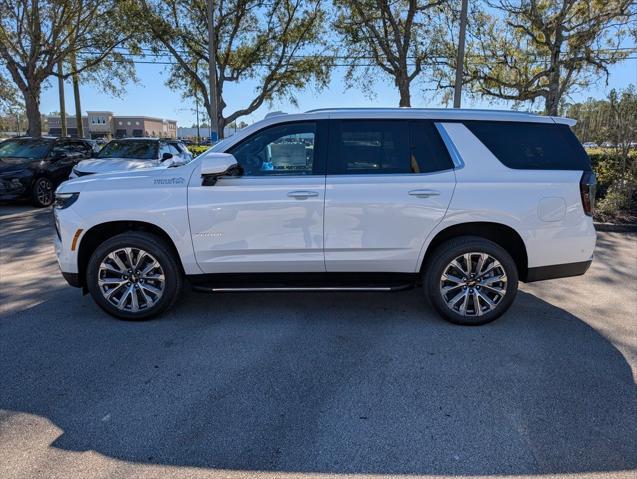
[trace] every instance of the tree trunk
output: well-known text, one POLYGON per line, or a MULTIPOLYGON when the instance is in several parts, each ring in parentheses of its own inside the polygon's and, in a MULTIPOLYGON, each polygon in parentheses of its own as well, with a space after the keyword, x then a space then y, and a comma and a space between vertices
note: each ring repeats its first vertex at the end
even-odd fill
POLYGON ((22 92, 24 97, 26 113, 28 124, 27 135, 33 137, 40 137, 42 134, 42 122, 39 108, 40 94, 40 85, 32 86, 25 91, 22 92))
POLYGON ((72 72, 72 81, 74 94, 75 110, 77 133, 77 138, 83 138, 84 136, 83 126, 82 119, 81 104, 79 86, 79 76, 77 73, 77 67, 76 56, 73 51, 70 58, 72 72))
POLYGON ((551 52, 551 70, 549 75, 548 94, 545 100, 545 113, 550 116, 557 116, 560 99, 560 82, 561 78, 560 65, 560 56, 561 34, 556 32, 556 41, 551 52))
POLYGON ((68 133, 67 126, 67 122, 65 104, 65 96, 63 75, 62 64, 61 60, 58 64, 58 85, 59 95, 60 113, 61 137, 66 137, 68 133))
POLYGON ((396 84, 398 88, 400 96, 399 107, 411 107, 410 100, 410 83, 408 78, 404 77, 402 78, 396 78, 396 84))
POLYGON ((558 67, 554 67, 554 70, 550 73, 549 77, 548 94, 545 100, 545 114, 551 116, 558 116, 559 101, 560 102, 559 94, 560 80, 560 75, 558 67))
POLYGON ((225 138, 225 134, 224 132, 226 124, 226 119, 219 115, 218 121, 218 125, 219 140, 220 140, 225 138))
POLYGON ((549 85, 549 93, 545 101, 545 114, 551 116, 558 116, 559 99, 559 95, 555 92, 551 93, 552 85, 549 85))

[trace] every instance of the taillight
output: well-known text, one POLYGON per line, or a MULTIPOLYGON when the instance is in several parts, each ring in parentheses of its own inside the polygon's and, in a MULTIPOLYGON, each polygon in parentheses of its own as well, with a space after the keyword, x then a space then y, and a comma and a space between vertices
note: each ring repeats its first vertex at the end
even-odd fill
POLYGON ((593 215, 595 201, 596 189, 596 175, 591 171, 584 171, 580 181, 580 191, 583 208, 586 215, 591 216, 593 215))

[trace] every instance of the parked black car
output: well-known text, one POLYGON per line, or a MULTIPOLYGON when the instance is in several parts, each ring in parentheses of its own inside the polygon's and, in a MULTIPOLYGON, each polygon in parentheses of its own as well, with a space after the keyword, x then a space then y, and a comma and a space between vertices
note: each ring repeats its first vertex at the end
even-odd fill
POLYGON ((74 165, 79 161, 93 156, 93 147, 89 142, 81 139, 59 138, 38 138, 22 137, 6 140, 0 143, 0 200, 10 200, 20 198, 30 198, 36 206, 45 207, 53 203, 55 187, 67 179, 74 165))

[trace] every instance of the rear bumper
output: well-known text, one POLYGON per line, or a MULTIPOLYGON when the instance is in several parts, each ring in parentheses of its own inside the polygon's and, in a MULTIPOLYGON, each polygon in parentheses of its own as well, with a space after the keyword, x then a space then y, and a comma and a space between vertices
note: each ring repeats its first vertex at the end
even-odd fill
POLYGON ((559 278, 583 275, 589 268, 592 262, 592 259, 587 261, 572 263, 535 267, 529 268, 526 277, 525 282, 532 282, 559 278))

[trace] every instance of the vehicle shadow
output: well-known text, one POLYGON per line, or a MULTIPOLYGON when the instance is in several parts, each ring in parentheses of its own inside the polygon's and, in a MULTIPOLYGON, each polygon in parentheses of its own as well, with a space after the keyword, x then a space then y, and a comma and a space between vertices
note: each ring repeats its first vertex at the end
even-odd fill
POLYGON ((459 327, 443 322, 425 304, 420 290, 391 294, 230 294, 213 296, 192 294, 161 319, 144 323, 119 322, 98 311, 89 298, 79 299, 75 291, 58 288, 65 308, 53 307, 50 299, 25 311, 0 318, 0 409, 44 416, 64 431, 51 446, 70 451, 94 450, 110 457, 132 462, 249 471, 403 474, 520 474, 593 472, 636 469, 637 391, 629 365, 610 342, 578 318, 523 291, 509 313, 499 321, 479 328, 459 327))

